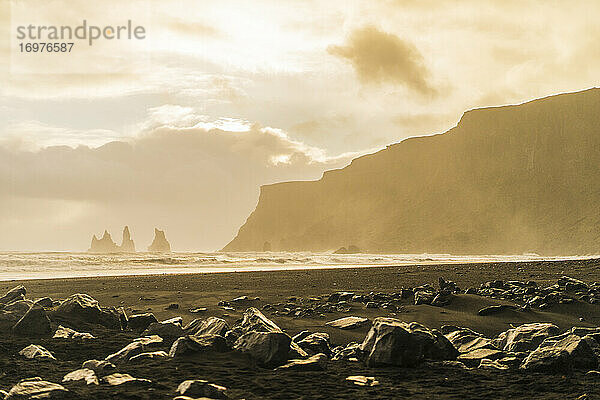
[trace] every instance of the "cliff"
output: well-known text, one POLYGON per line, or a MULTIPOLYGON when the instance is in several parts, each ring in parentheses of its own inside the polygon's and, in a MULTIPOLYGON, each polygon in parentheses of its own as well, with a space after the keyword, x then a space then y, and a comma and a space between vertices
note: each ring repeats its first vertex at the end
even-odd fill
POLYGON ((262 186, 257 207, 224 251, 259 251, 267 241, 273 251, 328 251, 353 243, 363 251, 378 252, 480 254, 520 254, 526 252, 545 254, 599 254, 600 247, 600 89, 595 88, 579 92, 557 95, 516 105, 476 109, 465 112, 457 126, 440 135, 409 138, 376 153, 357 158, 346 168, 326 172, 319 181, 288 182, 262 186))
POLYGON ((148 252, 170 252, 171 248, 170 244, 166 238, 164 231, 159 230, 155 228, 154 238, 152 243, 148 248, 148 252))

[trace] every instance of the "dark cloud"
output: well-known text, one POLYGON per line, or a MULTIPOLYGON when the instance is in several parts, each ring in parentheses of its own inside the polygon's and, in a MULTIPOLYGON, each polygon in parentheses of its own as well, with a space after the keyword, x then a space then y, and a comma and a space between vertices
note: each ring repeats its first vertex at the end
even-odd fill
POLYGON ((434 95, 436 91, 429 82, 429 73, 425 65, 423 57, 417 48, 411 43, 402 39, 395 35, 384 32, 371 25, 354 31, 350 36, 346 44, 342 46, 330 46, 327 52, 351 62, 361 82, 369 84, 379 84, 386 83, 403 85, 424 95, 434 95))
MULTIPOLYGON (((321 150, 290 139, 280 130, 254 126, 243 132, 229 131, 212 127, 208 124, 196 123, 193 115, 185 115, 183 108, 177 120, 149 123, 149 128, 133 140, 112 142, 97 148, 56 146, 34 151, 27 151, 0 143, 0 213, 0 249, 43 250, 47 249, 86 250, 92 234, 108 228, 118 236, 124 224, 130 225, 140 246, 149 244, 154 226, 165 227, 175 249, 218 249, 230 240, 256 204, 260 185, 281 181, 319 178, 324 170, 346 165, 353 156, 326 157, 321 150)), ((155 119, 164 114, 172 116, 177 108, 169 107, 153 114, 155 119)))

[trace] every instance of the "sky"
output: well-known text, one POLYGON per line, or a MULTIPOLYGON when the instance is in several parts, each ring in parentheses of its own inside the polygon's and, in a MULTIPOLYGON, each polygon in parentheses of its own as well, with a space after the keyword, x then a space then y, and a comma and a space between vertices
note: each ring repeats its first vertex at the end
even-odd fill
POLYGON ((288 180, 318 179, 325 170, 342 167, 359 155, 370 153, 410 136, 440 133, 455 125, 466 109, 521 102, 534 98, 596 86, 600 60, 598 15, 599 1, 503 0, 384 0, 356 1, 186 0, 168 1, 0 0, 0 250, 87 250, 92 235, 108 229, 119 242, 123 225, 129 225, 139 250, 151 243, 154 226, 164 229, 175 251, 213 251, 226 245, 256 205, 261 185, 288 180), (91 46, 76 39, 72 54, 19 54, 18 25, 79 25, 84 19, 90 24, 105 26, 132 22, 145 28, 144 40, 99 40, 91 46))

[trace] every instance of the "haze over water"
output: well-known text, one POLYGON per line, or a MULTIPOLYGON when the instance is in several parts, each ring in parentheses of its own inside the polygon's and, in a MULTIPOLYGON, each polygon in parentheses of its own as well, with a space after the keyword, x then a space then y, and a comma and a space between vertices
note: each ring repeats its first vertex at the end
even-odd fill
POLYGON ((145 253, 119 254, 97 254, 73 252, 0 252, 0 280, 46 279, 97 276, 113 276, 187 273, 207 273, 328 268, 340 268, 354 266, 425 265, 452 263, 503 262, 572 259, 583 259, 591 256, 547 257, 532 254, 522 255, 492 255, 460 256, 444 254, 344 254, 296 252, 205 253, 195 252, 181 252, 165 254, 145 253))

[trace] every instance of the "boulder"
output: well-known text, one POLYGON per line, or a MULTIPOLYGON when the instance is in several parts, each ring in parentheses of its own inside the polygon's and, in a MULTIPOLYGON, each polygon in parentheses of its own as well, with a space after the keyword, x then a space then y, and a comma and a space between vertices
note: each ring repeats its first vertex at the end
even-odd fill
POLYGON ((241 333, 254 332, 281 332, 281 329, 276 324, 261 313, 258 309, 254 307, 249 307, 244 313, 242 321, 237 327, 239 327, 241 333))
POLYGON ((169 352, 169 357, 176 357, 198 353, 211 351, 216 352, 225 352, 229 350, 229 348, 225 340, 225 338, 219 335, 211 334, 203 334, 205 335, 193 336, 184 336, 177 339, 172 345, 169 352))
POLYGON ((98 378, 95 372, 90 369, 85 368, 83 369, 79 369, 71 372, 64 376, 62 383, 69 382, 73 382, 82 381, 89 385, 98 385, 99 383, 98 378))
POLYGON ((362 352, 360 349, 360 344, 355 342, 351 342, 345 346, 338 346, 332 350, 332 361, 344 360, 351 361, 359 361, 362 357, 362 352))
POLYGON ((353 298, 355 294, 352 292, 337 292, 335 293, 334 293, 329 296, 327 301, 331 303, 337 303, 341 301, 345 301, 348 302, 352 301, 353 298))
POLYGON ((136 378, 128 374, 114 373, 102 378, 102 382, 111 386, 120 386, 122 385, 140 387, 146 387, 151 385, 153 383, 147 379, 136 378))
POLYGON ((312 332, 307 330, 304 330, 300 332, 292 337, 292 341, 296 343, 297 343, 306 337, 312 334, 312 332))
POLYGON ((288 358, 291 342, 291 338, 286 334, 282 332, 261 332, 251 331, 238 338, 233 346, 235 350, 248 354, 260 365, 268 367, 282 365, 288 358))
POLYGON ((209 317, 207 320, 195 319, 188 324, 184 328, 185 334, 190 335, 194 335, 213 334, 217 335, 224 336, 229 329, 228 323, 224 320, 220 318, 214 317, 209 317))
POLYGON ((0 298, 0 304, 8 304, 18 300, 25 300, 26 290, 26 288, 22 285, 20 285, 15 287, 8 291, 5 295, 0 298))
POLYGON ((360 347, 361 351, 366 354, 366 365, 371 366, 383 366, 387 365, 402 366, 414 366, 424 360, 452 360, 456 359, 458 352, 450 342, 438 330, 431 330, 426 327, 415 322, 408 323, 392 318, 378 317, 375 321, 360 347))
POLYGON ((155 347, 162 344, 163 340, 161 337, 154 335, 146 337, 138 338, 133 341, 123 348, 117 352, 110 355, 105 358, 106 361, 116 364, 129 360, 132 357, 138 354, 145 352, 150 348, 155 347))
POLYGON ((128 319, 127 327, 132 330, 137 331, 142 331, 148 328, 148 326, 152 323, 158 322, 155 316, 151 313, 145 313, 141 314, 137 314, 129 316, 128 319))
POLYGON ((565 372, 574 369, 595 369, 598 365, 598 357, 600 354, 600 347, 596 341, 588 335, 581 337, 567 332, 566 334, 545 339, 538 348, 529 354, 522 363, 521 368, 527 370, 549 372, 565 372))
POLYGON ((35 304, 29 300, 16 300, 12 302, 5 305, 2 309, 3 312, 12 314, 19 319, 35 304))
POLYGON ((43 307, 34 304, 12 328, 13 332, 25 336, 44 336, 51 333, 51 322, 46 313, 43 307))
POLYGON ((107 361, 103 360, 97 360, 93 359, 85 361, 82 365, 82 369, 89 369, 94 371, 97 376, 104 376, 111 373, 116 369, 115 365, 107 361))
POLYGON ((35 304, 45 308, 50 308, 54 306, 54 301, 49 297, 41 297, 43 298, 36 299, 34 303, 35 304))
POLYGON ((558 335, 560 331, 556 325, 549 323, 531 323, 529 324, 524 324, 501 333, 498 336, 493 342, 495 346, 502 350, 512 352, 531 351, 535 349, 540 345, 542 341, 548 337, 558 335))
POLYGON ((348 316, 350 317, 345 317, 332 321, 326 323, 326 325, 336 328, 340 329, 349 330, 360 328, 368 324, 369 320, 366 318, 354 316, 348 316))
POLYGON ((141 334, 148 336, 151 335, 157 335, 164 338, 182 337, 185 333, 180 323, 169 321, 164 321, 162 322, 154 322, 150 324, 146 330, 141 334))
MULTIPOLYGON (((460 353, 467 353, 482 348, 494 348, 491 339, 486 338, 480 333, 467 328, 458 328, 447 334, 445 336, 454 346, 460 353)), ((445 327, 442 327, 443 332, 445 327)))
POLYGON ((22 380, 11 388, 5 400, 44 399, 73 399, 78 398, 66 389, 66 388, 59 384, 42 380, 40 377, 35 377, 22 380))
POLYGON ((436 293, 434 291, 426 290, 416 290, 414 293, 414 304, 417 305, 425 304, 430 306, 436 297, 436 293))
POLYGON ((570 277, 566 276, 562 276, 562 277, 558 279, 557 283, 560 289, 570 292, 583 291, 587 291, 589 288, 587 284, 580 280, 570 277))
POLYGON ((120 330, 121 324, 118 313, 114 310, 101 309, 98 302, 90 296, 86 294, 74 294, 62 302, 55 311, 53 315, 54 318, 70 322, 70 324, 84 323, 104 326, 108 328, 120 330))
POLYGON ((322 353, 318 353, 306 359, 294 359, 290 360, 285 364, 276 368, 278 370, 306 371, 321 371, 326 369, 328 357, 322 353))
POLYGON ((193 397, 216 399, 227 399, 226 388, 209 382, 205 380, 186 380, 179 384, 176 392, 182 395, 193 397))
POLYGON ((480 360, 480 362, 478 366, 479 369, 498 370, 508 370, 510 367, 507 365, 503 364, 497 360, 493 360, 485 358, 480 360))
POLYGON ((97 338, 90 333, 84 332, 78 332, 70 328, 59 325, 53 336, 53 339, 68 339, 84 341, 85 340, 92 340, 97 338))
POLYGON ((483 359, 496 360, 504 357, 505 353, 501 350, 485 348, 479 348, 466 353, 463 353, 458 356, 457 360, 463 363, 468 366, 478 366, 483 359))
POLYGON ((32 344, 19 351, 19 355, 20 355, 28 359, 49 360, 55 360, 55 358, 50 351, 46 350, 44 347, 37 345, 32 344))
POLYGON ((296 343, 304 350, 310 355, 318 354, 319 353, 323 353, 328 356, 331 356, 330 339, 328 333, 313 333, 298 341, 293 341, 296 343))

